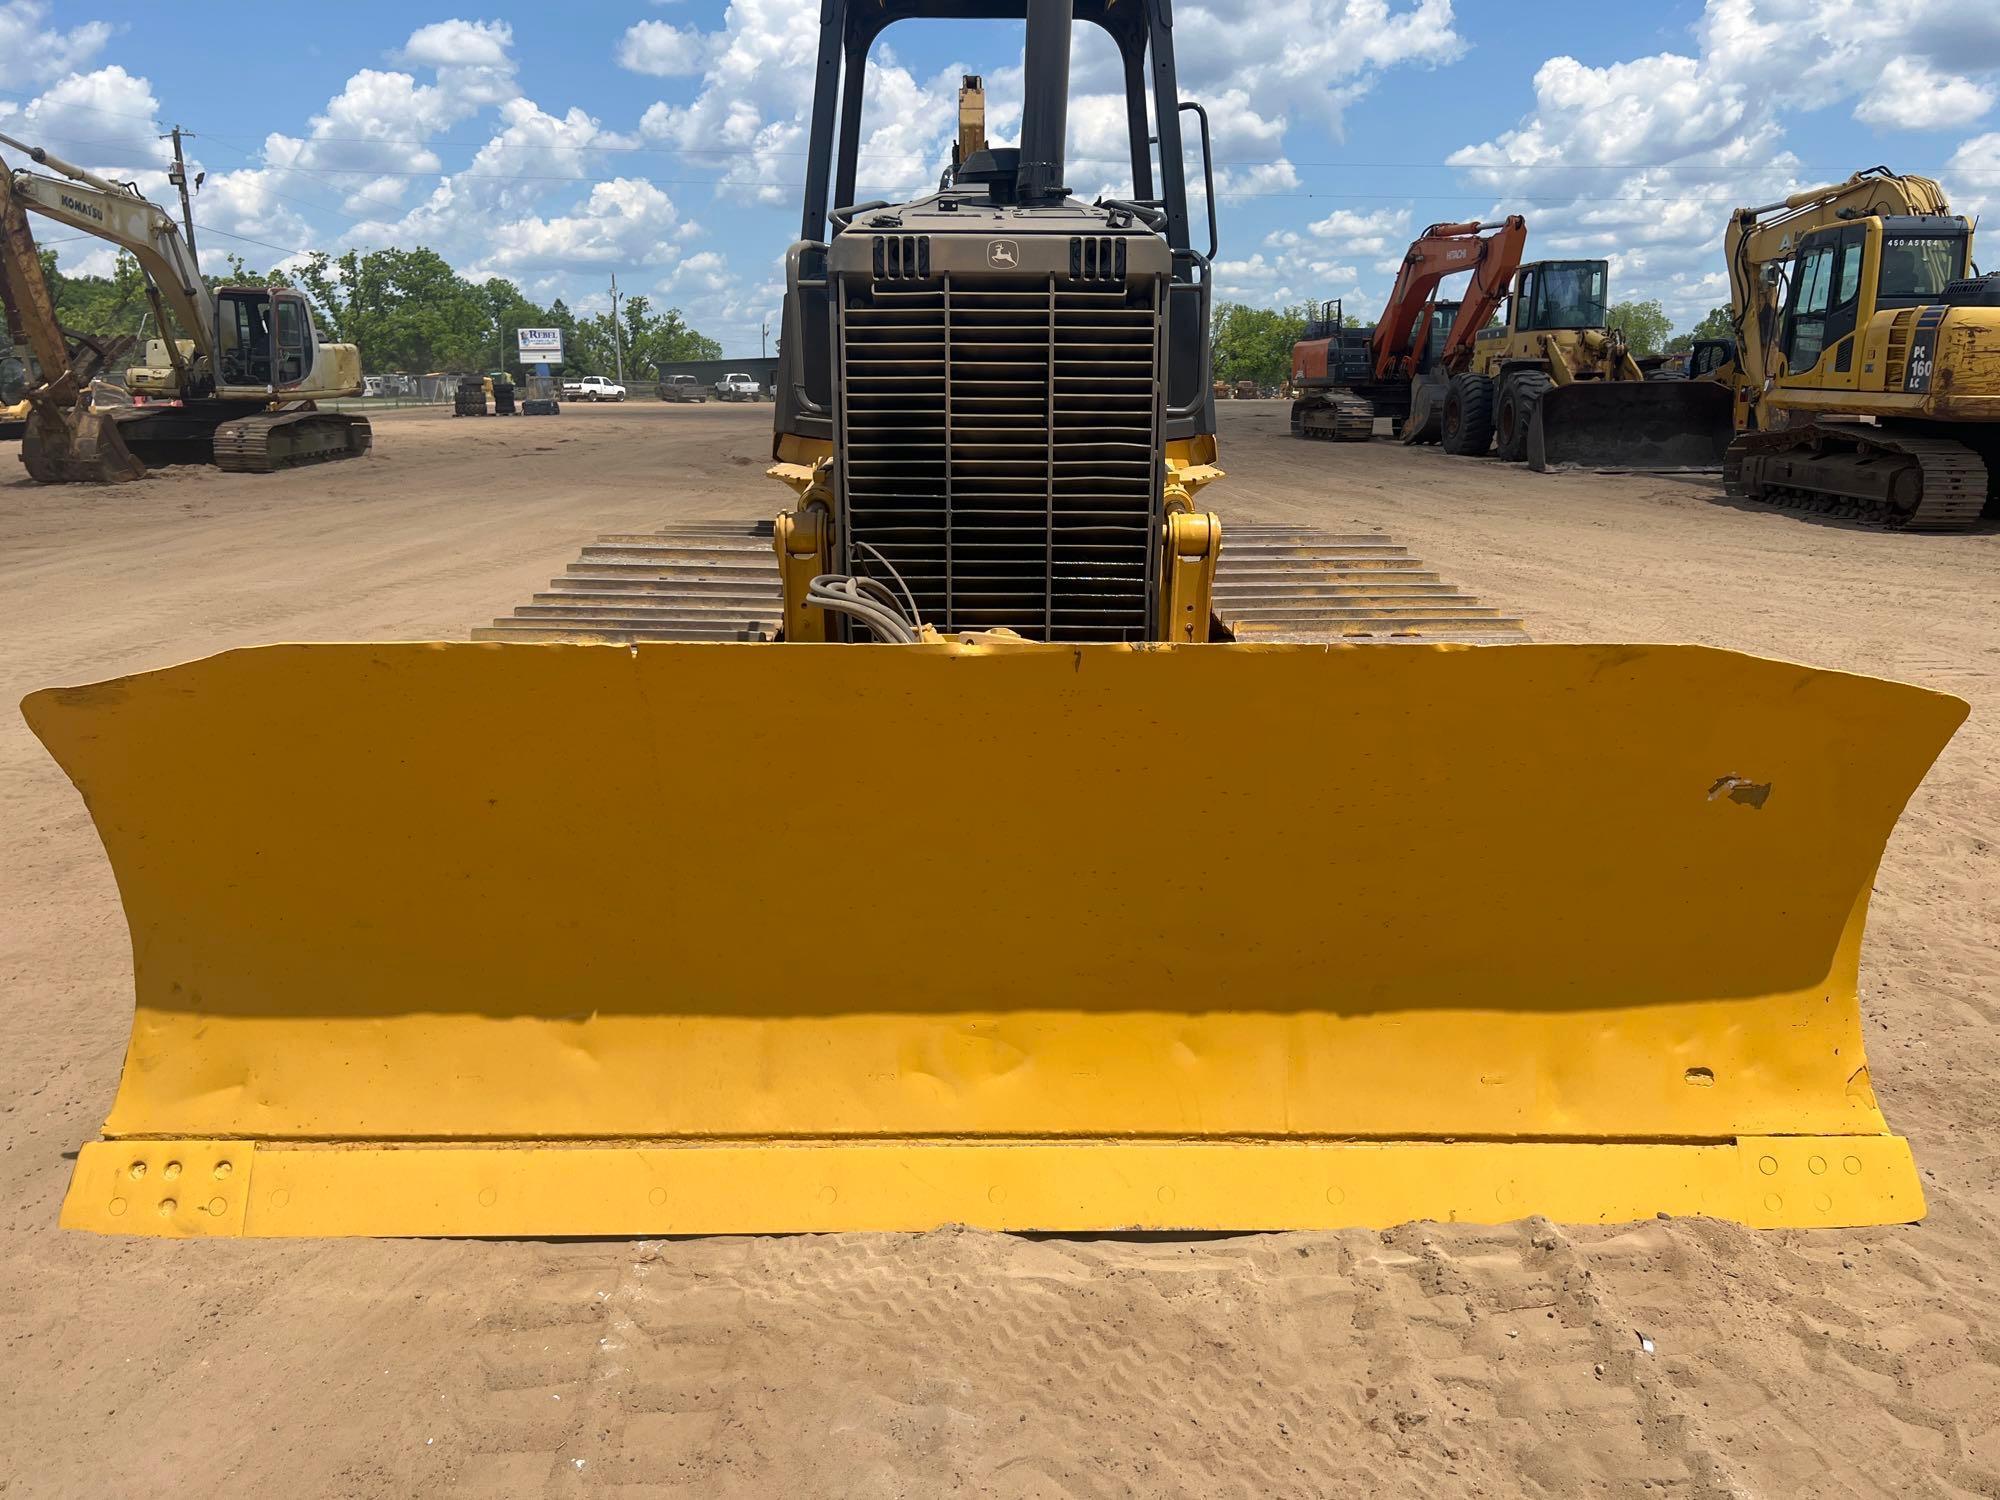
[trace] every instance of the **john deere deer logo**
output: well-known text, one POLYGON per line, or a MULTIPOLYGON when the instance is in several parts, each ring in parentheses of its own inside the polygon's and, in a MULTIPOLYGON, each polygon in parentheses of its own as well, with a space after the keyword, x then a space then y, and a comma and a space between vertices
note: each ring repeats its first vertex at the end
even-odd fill
POLYGON ((989 264, 995 268, 1010 269, 1018 266, 1018 245, 1010 240, 996 240, 989 243, 988 252, 989 264))

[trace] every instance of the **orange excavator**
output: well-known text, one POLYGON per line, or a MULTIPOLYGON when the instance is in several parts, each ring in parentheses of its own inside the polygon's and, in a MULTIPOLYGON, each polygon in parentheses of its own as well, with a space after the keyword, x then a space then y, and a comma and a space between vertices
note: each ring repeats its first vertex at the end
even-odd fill
POLYGON ((1367 440, 1379 415, 1392 418, 1405 442, 1437 441, 1448 377, 1470 364, 1475 338, 1501 304, 1526 247, 1526 220, 1515 214, 1498 224, 1448 223, 1429 226, 1408 248, 1382 318, 1371 328, 1346 328, 1338 302, 1324 303, 1319 317, 1310 321, 1293 351, 1292 385, 1298 396, 1291 411, 1294 436, 1347 441, 1367 440), (1441 301, 1437 293, 1446 278, 1468 272, 1473 278, 1459 302, 1441 301))

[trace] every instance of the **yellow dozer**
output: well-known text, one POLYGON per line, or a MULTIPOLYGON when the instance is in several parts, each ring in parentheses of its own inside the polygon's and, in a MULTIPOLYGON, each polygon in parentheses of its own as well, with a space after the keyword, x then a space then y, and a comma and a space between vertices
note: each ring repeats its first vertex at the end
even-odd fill
POLYGON ((74 1229, 161 1235, 611 1235, 878 1229, 1207 1230, 1709 1214, 1769 1227, 1911 1221, 1925 1206, 1909 1150, 1878 1111, 1863 1054, 1855 983, 1870 882, 1899 812, 1966 707, 1918 688, 1695 646, 1501 644, 1510 622, 1402 601, 1451 595, 1374 543, 1231 527, 1192 502, 1216 477, 1205 253, 1193 247, 1164 0, 1028 0, 1020 148, 963 147, 940 191, 902 205, 852 203, 864 79, 841 74, 894 18, 988 16, 985 0, 825 6, 803 234, 790 253, 772 470, 795 494, 757 555, 741 524, 608 541, 568 594, 459 643, 273 645, 27 699, 27 719, 83 793, 115 868, 132 931, 138 1016, 104 1138, 82 1146, 62 1217, 74 1229), (1071 19, 1104 26, 1129 62, 1134 197, 1085 205, 1062 187, 1071 19))

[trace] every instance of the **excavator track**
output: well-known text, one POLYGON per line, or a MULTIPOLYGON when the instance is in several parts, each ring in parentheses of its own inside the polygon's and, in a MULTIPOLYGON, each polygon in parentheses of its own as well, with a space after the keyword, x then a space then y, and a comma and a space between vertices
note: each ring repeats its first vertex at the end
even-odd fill
POLYGON ((1897 529, 1932 531, 1966 530, 1976 524, 1985 510, 1992 481, 1983 458, 1969 446, 1949 439, 1913 436, 1855 424, 1821 424, 1739 436, 1724 457, 1724 483, 1727 494, 1788 508, 1897 529))
POLYGON ((225 420, 213 430, 213 461, 222 471, 265 473, 275 470, 362 456, 372 446, 372 430, 364 417, 309 409, 262 413, 225 420))
POLYGON ((1374 404, 1364 397, 1342 392, 1322 392, 1294 403, 1292 414, 1292 435, 1304 438, 1345 442, 1369 440, 1373 435, 1375 416, 1374 404))
MULTIPOLYGON (((1237 523, 1226 526, 1212 609, 1224 638, 1254 642, 1510 643, 1528 640, 1521 621, 1468 595, 1383 535, 1334 535, 1311 528, 1237 523)), ((643 641, 767 641, 779 638, 783 606, 770 523, 703 521, 677 524, 652 533, 603 535, 543 591, 508 615, 471 632, 477 641, 546 641, 625 644, 643 641)))

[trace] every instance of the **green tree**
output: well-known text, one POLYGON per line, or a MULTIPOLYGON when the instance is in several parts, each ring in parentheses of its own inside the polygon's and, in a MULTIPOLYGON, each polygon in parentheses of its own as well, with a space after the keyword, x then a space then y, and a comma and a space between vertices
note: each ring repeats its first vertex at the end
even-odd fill
POLYGON ((1622 330, 1633 355, 1642 357, 1661 353, 1671 331, 1671 323, 1658 300, 1614 303, 1607 315, 1608 327, 1622 330))
POLYGON ((1278 386, 1290 376, 1293 347, 1303 332, 1311 309, 1303 305, 1284 309, 1256 308, 1237 303, 1220 303, 1214 310, 1212 328, 1215 378, 1231 383, 1247 379, 1262 385, 1278 386))
POLYGON ((337 277, 324 265, 308 268, 307 287, 342 340, 359 344, 365 368, 380 371, 476 370, 488 367, 495 354, 491 308, 480 289, 459 275, 435 251, 420 247, 407 251, 392 248, 364 253, 350 250, 331 263, 337 277))
POLYGON ((721 344, 688 326, 678 308, 669 308, 654 313, 649 299, 642 294, 628 298, 623 311, 627 374, 644 373, 650 377, 662 363, 722 358, 721 344))
POLYGON ((137 334, 150 309, 144 276, 134 258, 121 252, 115 259, 112 276, 74 275, 58 271, 54 251, 40 250, 42 268, 60 323, 77 332, 95 335, 137 334))
POLYGON ((1714 307, 1707 313, 1687 332, 1676 334, 1666 347, 1668 353, 1684 353, 1690 351, 1695 340, 1735 339, 1736 334, 1729 306, 1714 307))

